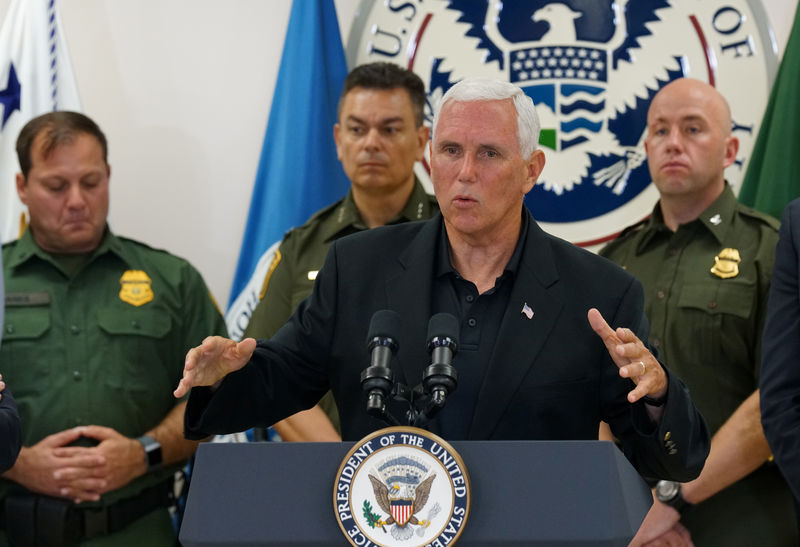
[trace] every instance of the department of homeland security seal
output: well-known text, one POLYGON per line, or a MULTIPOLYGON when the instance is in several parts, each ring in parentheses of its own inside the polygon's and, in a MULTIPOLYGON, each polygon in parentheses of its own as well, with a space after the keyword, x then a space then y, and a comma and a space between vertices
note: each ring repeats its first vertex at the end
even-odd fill
MULTIPOLYGON (((586 247, 611 240, 621 229, 648 216, 659 194, 651 183, 643 143, 646 133, 646 114, 653 96, 662 86, 679 77, 694 77, 717 87, 731 104, 735 135, 741 141, 737 162, 726 170, 726 178, 737 193, 757 134, 777 66, 776 47, 760 0, 700 0, 688 3, 671 0, 505 0, 501 1, 431 0, 363 0, 351 28, 347 49, 349 66, 376 61, 391 61, 416 71, 428 88, 427 122, 432 120, 432 108, 451 85, 468 75, 504 79, 521 87, 535 102, 542 124, 541 146, 545 149, 547 163, 538 182, 525 202, 545 230, 586 247)), ((427 181, 427 174, 418 169, 420 177, 427 181)))
POLYGON ((362 547, 379 546, 394 547, 441 546, 453 544, 461 534, 468 518, 471 498, 469 477, 462 460, 450 445, 435 435, 415 427, 392 427, 377 431, 358 442, 346 455, 338 471, 333 492, 334 511, 341 530, 352 545, 362 547))

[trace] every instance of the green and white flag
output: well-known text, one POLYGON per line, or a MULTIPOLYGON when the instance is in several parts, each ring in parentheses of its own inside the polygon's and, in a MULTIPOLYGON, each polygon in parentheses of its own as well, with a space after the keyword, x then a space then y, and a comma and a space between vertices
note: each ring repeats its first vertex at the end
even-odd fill
POLYGON ((800 196, 800 115, 800 8, 796 13, 793 27, 767 106, 748 168, 739 195, 740 202, 780 219, 783 209, 788 202, 800 196))

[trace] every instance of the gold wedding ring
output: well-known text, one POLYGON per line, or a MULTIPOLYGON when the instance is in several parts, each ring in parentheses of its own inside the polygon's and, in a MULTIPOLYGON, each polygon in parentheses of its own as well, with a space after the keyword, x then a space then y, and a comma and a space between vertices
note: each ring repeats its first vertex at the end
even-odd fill
POLYGON ((642 369, 642 370, 641 374, 643 375, 645 374, 647 369, 646 364, 642 361, 640 361, 639 364, 641 365, 642 369))

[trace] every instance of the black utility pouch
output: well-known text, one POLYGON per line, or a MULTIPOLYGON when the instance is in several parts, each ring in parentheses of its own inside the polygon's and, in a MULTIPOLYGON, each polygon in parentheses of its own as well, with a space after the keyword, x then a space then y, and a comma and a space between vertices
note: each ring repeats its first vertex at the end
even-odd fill
POLYGON ((5 530, 10 544, 14 547, 36 547, 45 545, 49 547, 73 547, 78 544, 81 536, 81 523, 79 515, 71 501, 43 496, 8 496, 5 501, 5 530))

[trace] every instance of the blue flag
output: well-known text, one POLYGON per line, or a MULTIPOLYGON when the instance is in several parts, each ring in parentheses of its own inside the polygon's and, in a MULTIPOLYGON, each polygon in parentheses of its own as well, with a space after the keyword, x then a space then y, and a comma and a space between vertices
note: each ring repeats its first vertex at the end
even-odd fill
POLYGON ((236 272, 234 277, 226 320, 230 336, 236 340, 240 338, 259 299, 259 294, 276 249, 286 231, 305 222, 314 212, 342 197, 349 189, 349 182, 338 160, 333 137, 333 126, 337 120, 337 104, 347 69, 333 0, 294 0, 292 7, 283 52, 236 272))

